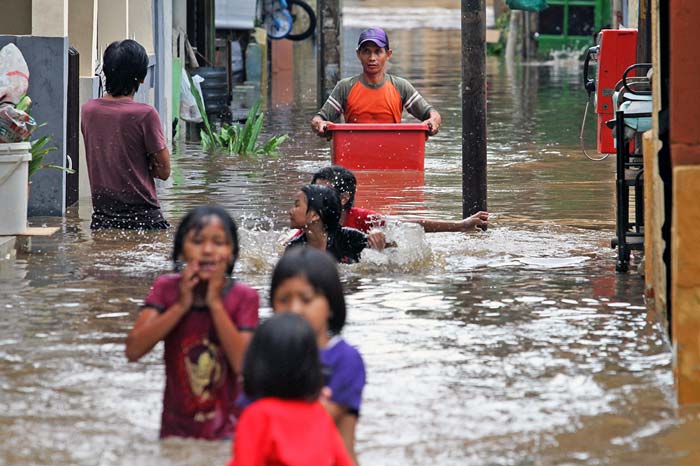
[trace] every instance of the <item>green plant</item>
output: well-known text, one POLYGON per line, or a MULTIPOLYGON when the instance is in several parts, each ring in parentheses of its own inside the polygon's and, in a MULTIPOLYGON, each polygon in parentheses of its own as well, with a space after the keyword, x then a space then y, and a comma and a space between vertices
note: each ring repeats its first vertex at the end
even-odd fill
POLYGON ((200 133, 202 144, 205 150, 217 152, 226 152, 230 154, 251 155, 255 154, 272 155, 276 154, 279 147, 288 137, 288 135, 280 135, 272 137, 265 144, 258 144, 258 140, 263 124, 264 115, 260 110, 261 102, 260 98, 249 111, 244 125, 236 124, 232 125, 224 124, 217 133, 213 130, 206 114, 202 99, 190 76, 188 76, 192 92, 203 120, 204 127, 200 133))
POLYGON ((51 140, 51 136, 43 136, 31 142, 31 152, 32 158, 29 164, 29 179, 37 171, 42 168, 52 168, 65 171, 70 174, 76 173, 75 171, 66 167, 52 164, 42 164, 44 158, 48 153, 57 149, 57 147, 46 147, 51 140))

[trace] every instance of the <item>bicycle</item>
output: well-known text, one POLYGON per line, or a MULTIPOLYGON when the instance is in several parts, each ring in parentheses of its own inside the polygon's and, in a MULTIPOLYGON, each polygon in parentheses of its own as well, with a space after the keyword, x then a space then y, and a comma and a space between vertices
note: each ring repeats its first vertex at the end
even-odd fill
POLYGON ((314 11, 307 3, 302 0, 263 0, 263 7, 262 11, 263 23, 267 31, 267 35, 272 39, 279 39, 286 38, 295 41, 301 41, 313 35, 316 24, 316 17, 314 11))

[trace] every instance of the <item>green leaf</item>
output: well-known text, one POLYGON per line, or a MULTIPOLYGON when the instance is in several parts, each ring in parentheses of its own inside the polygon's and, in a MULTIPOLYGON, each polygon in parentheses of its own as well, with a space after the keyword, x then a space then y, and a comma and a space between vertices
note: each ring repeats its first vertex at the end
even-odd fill
POLYGON ((240 153, 241 148, 242 144, 242 133, 240 125, 234 125, 234 136, 232 144, 230 149, 232 153, 236 153, 236 154, 240 153))
POLYGON ((187 73, 190 85, 191 91, 194 97, 203 120, 206 131, 210 137, 213 135, 213 132, 205 110, 202 98, 199 92, 195 86, 191 74, 187 73))
POLYGON ((18 110, 24 111, 28 113, 29 106, 31 105, 31 100, 26 94, 21 97, 19 101, 15 107, 18 110))
MULTIPOLYGON (((45 167, 42 164, 44 158, 48 153, 57 149, 57 147, 45 147, 50 141, 52 137, 50 136, 43 136, 31 142, 31 147, 30 151, 32 158, 28 166, 29 178, 39 169, 45 167)), ((52 166, 52 168, 58 168, 68 170, 64 167, 52 166)))
POLYGON ((215 148, 213 138, 209 136, 209 135, 205 130, 201 130, 200 132, 200 136, 202 143, 203 148, 206 150, 211 150, 215 148))
POLYGON ((250 135, 245 148, 245 153, 253 153, 262 127, 264 115, 263 113, 260 113, 252 126, 250 135))
POLYGON ((261 153, 267 155, 275 154, 279 146, 288 139, 289 136, 285 134, 286 135, 281 135, 270 138, 261 148, 261 153))
POLYGON ((76 173, 75 170, 57 165, 51 164, 44 164, 39 168, 51 168, 58 169, 64 171, 69 174, 73 174, 76 173))

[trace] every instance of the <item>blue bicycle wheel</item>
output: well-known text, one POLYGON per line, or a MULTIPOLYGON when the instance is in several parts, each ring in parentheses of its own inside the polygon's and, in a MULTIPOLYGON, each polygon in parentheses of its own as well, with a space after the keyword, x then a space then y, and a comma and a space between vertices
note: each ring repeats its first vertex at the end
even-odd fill
POLYGON ((268 36, 272 39, 280 39, 286 37, 291 30, 293 25, 293 20, 290 12, 286 9, 279 9, 275 11, 265 19, 265 25, 268 36))

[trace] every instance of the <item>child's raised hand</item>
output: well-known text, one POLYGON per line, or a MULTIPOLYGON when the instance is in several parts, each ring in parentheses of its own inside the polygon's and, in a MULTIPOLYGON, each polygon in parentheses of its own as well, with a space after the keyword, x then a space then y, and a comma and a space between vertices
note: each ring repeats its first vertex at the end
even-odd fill
POLYGON ((489 213, 484 211, 480 211, 465 219, 460 222, 461 230, 466 232, 471 231, 478 229, 485 230, 488 226, 489 213))
POLYGON ((372 230, 368 235, 367 239, 369 247, 378 251, 382 251, 387 246, 385 234, 383 232, 376 230, 372 230))
POLYGON ((194 289, 200 281, 198 273, 199 271, 199 265, 195 262, 188 262, 183 268, 180 275, 179 290, 179 303, 184 309, 188 309, 192 306, 194 294, 194 289))
POLYGON ((229 263, 229 258, 225 256, 222 256, 216 259, 214 267, 208 281, 206 299, 207 305, 211 308, 212 304, 220 300, 222 291, 226 282, 226 273, 229 263))

